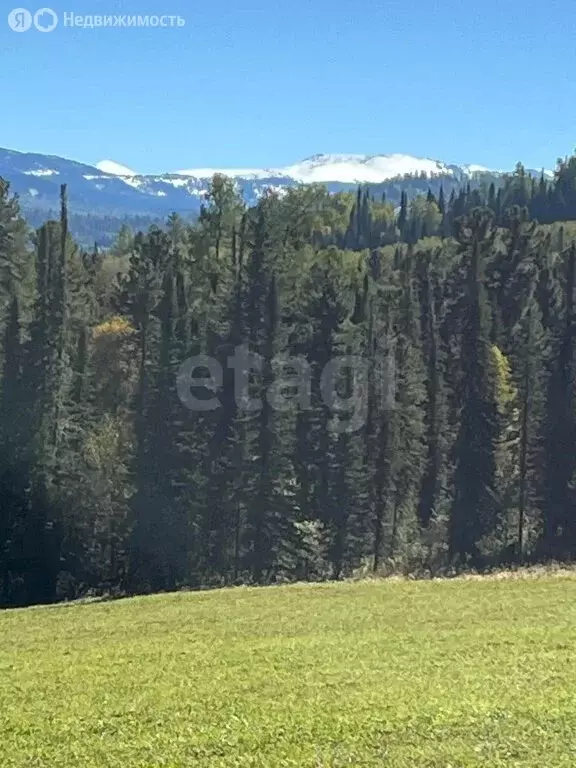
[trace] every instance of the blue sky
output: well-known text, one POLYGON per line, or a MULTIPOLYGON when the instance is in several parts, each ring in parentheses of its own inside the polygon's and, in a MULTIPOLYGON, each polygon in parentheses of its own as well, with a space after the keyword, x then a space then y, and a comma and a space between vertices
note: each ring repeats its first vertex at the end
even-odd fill
MULTIPOLYGON (((45 0, 59 14, 180 14, 188 22, 183 29, 74 29, 59 27, 49 35, 32 30, 17 35, 8 28, 7 14, 15 5, 9 0, 0 17, 0 91, 3 104, 11 106, 9 118, 0 120, 0 146, 60 155, 92 163, 108 157, 143 173, 190 167, 287 165, 319 152, 409 153, 457 163, 472 162, 495 168, 509 168, 519 159, 531 167, 552 167, 557 157, 571 152, 576 145, 576 4, 571 0, 486 0, 480 4, 464 0, 353 0, 225 0, 203 4, 180 0, 65 0, 45 0)), ((27 0, 15 4, 37 10, 27 0)))

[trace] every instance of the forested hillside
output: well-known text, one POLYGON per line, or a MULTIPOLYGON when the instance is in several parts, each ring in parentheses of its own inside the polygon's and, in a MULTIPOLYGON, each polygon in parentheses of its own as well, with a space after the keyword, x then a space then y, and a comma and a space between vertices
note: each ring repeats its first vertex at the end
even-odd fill
POLYGON ((520 165, 502 186, 402 199, 400 208, 365 189, 332 195, 317 185, 265 196, 248 210, 230 180, 216 175, 197 223, 190 226, 174 215, 165 226, 133 235, 126 227, 110 253, 84 252, 70 238, 65 187, 60 217, 30 234, 6 183, 0 182, 0 281, 2 321, 2 373, 0 389, 0 604, 7 606, 49 602, 97 593, 134 593, 231 584, 344 577, 358 570, 434 572, 531 560, 572 559, 576 553, 576 403, 576 256, 571 219, 576 219, 576 158, 559 165, 554 181, 532 179, 520 165))
MULTIPOLYGON (((122 217, 113 215, 74 213, 69 213, 68 220, 69 230, 78 244, 90 250, 95 247, 102 250, 110 249, 117 239, 120 231, 127 228, 135 231, 146 230, 151 226, 162 226, 164 222, 162 218, 149 216, 127 215, 122 217)), ((47 220, 59 217, 58 211, 48 211, 26 207, 21 210, 29 226, 35 228, 39 227, 47 220)))

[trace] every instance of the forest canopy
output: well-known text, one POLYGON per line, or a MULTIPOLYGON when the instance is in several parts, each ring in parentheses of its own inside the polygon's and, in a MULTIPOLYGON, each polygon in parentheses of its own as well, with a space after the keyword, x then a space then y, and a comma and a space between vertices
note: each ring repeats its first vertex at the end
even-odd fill
POLYGON ((0 400, 0 606, 17 606, 75 598, 90 594, 128 594, 232 584, 342 578, 359 572, 439 573, 530 561, 571 560, 576 553, 575 440, 576 319, 574 309, 576 274, 576 157, 560 162, 554 179, 530 177, 521 166, 499 187, 432 192, 395 203, 367 188, 333 195, 318 185, 267 194, 248 209, 229 178, 215 176, 197 222, 191 224, 174 215, 163 225, 136 234, 124 226, 111 250, 84 250, 69 236, 67 190, 63 187, 60 216, 30 232, 7 183, 0 180, 0 309, 2 342, 0 400), (282 398, 277 385, 279 360, 300 361, 301 367, 284 376, 282 398), (196 370, 191 389, 189 360, 213 362, 218 375, 196 370), (258 363, 229 365, 239 348, 258 363), (216 408, 189 407, 217 395, 216 408), (302 384, 309 397, 290 397, 302 384))

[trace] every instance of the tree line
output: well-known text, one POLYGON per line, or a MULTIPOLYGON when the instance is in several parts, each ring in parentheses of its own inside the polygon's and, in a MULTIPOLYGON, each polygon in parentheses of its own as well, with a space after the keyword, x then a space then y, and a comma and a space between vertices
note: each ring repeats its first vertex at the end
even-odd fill
POLYGON ((576 191, 576 160, 560 163, 555 179, 546 185, 547 215, 536 216, 543 188, 519 168, 499 190, 464 190, 444 200, 442 190, 394 205, 364 189, 331 195, 320 185, 267 194, 248 209, 230 180, 216 175, 196 223, 188 224, 174 214, 165 225, 134 234, 125 227, 111 251, 83 250, 69 236, 67 189, 62 188, 60 216, 30 233, 6 182, 0 181, 0 294, 2 349, 0 388, 0 605, 18 606, 100 594, 129 594, 236 584, 338 578, 369 572, 437 573, 531 561, 571 560, 576 552, 575 439, 576 315, 575 311, 576 251, 570 223, 560 223, 576 191), (222 380, 195 387, 197 399, 219 396, 217 409, 190 409, 182 395, 182 364, 199 355, 221 363, 222 380), (273 408, 268 397, 279 356, 306 361, 310 398, 303 407, 285 381, 285 408, 273 408), (364 360, 362 382, 354 365, 338 369, 338 397, 360 399, 361 421, 329 405, 321 391, 321 375, 332 359, 364 360), (242 345, 259 359, 241 399, 228 360, 242 345), (259 409, 245 408, 244 396, 261 401, 259 409))

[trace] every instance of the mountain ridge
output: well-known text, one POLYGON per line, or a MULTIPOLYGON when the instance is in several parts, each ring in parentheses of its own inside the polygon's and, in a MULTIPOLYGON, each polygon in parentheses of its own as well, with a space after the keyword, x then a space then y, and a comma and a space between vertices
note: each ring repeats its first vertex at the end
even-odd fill
POLYGON ((326 182, 347 183, 380 183, 397 177, 424 173, 429 176, 446 175, 453 175, 456 168, 464 171, 492 173, 491 169, 478 165, 459 166, 432 159, 398 153, 365 155, 354 153, 323 153, 313 155, 289 166, 264 168, 196 168, 173 171, 165 174, 143 174, 131 170, 122 164, 112 160, 101 161, 95 166, 101 171, 124 177, 134 177, 183 176, 197 178, 209 178, 218 173, 234 178, 243 177, 255 179, 274 178, 289 178, 302 183, 326 182))
MULTIPOLYGON (((85 217, 111 218, 118 221, 127 217, 149 217, 154 220, 163 219, 173 212, 192 217, 197 215, 214 174, 219 173, 232 177, 247 204, 253 205, 269 190, 280 191, 305 184, 321 183, 332 193, 355 190, 359 185, 371 185, 375 195, 383 195, 396 205, 404 191, 409 197, 427 193, 428 187, 437 194, 441 184, 446 195, 466 184, 498 183, 504 174, 475 164, 459 165, 403 154, 362 155, 358 154, 316 154, 290 166, 274 168, 198 168, 158 174, 140 174, 123 164, 110 159, 91 165, 53 155, 21 152, 0 148, 0 176, 10 182, 12 191, 18 195, 23 212, 35 221, 41 216, 52 215, 58 210, 60 187, 64 182, 68 187, 71 212, 85 217)), ((121 225, 113 222, 111 232, 121 225)))

